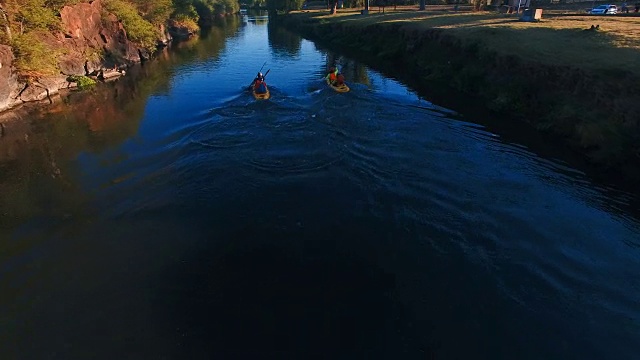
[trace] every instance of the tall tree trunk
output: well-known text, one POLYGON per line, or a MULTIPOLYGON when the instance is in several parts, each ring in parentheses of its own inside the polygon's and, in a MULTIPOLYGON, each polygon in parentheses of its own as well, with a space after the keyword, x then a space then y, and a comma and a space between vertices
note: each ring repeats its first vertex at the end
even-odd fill
POLYGON ((339 0, 335 0, 333 3, 330 14, 332 15, 337 13, 338 1, 339 0))
POLYGON ((3 20, 5 25, 5 31, 9 40, 12 40, 12 35, 10 25, 10 23, 6 12, 2 6, 0 6, 0 12, 2 15, 3 20))

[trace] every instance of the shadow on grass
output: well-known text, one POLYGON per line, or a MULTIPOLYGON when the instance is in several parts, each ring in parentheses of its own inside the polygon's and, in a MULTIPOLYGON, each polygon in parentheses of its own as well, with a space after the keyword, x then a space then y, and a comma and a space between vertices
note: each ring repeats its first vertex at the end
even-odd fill
POLYGON ((640 77, 640 69, 632 64, 640 64, 640 52, 637 48, 616 46, 622 40, 620 35, 599 31, 592 31, 584 29, 521 28, 487 27, 478 27, 471 32, 461 31, 456 30, 458 35, 472 41, 482 41, 488 48, 500 53, 519 56, 526 60, 532 60, 550 65, 559 65, 591 70, 605 71, 609 74, 617 73, 621 75, 625 73, 630 73, 640 77))

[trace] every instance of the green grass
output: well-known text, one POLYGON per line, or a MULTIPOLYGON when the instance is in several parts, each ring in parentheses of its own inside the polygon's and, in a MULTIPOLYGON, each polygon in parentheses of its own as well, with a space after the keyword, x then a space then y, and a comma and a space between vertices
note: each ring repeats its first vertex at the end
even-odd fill
POLYGON ((544 64, 561 65, 592 70, 597 69, 605 69, 612 72, 640 74, 640 17, 628 16, 594 16, 576 15, 550 16, 539 22, 521 22, 513 15, 509 15, 486 12, 449 13, 441 11, 424 12, 403 10, 395 12, 387 10, 386 14, 372 13, 368 16, 363 16, 355 11, 344 11, 332 16, 325 11, 304 12, 293 15, 303 17, 305 22, 340 23, 348 27, 365 27, 377 24, 400 24, 404 29, 419 31, 431 29, 440 29, 467 43, 475 43, 499 54, 513 55, 544 64), (592 25, 600 25, 600 31, 584 31, 592 25))

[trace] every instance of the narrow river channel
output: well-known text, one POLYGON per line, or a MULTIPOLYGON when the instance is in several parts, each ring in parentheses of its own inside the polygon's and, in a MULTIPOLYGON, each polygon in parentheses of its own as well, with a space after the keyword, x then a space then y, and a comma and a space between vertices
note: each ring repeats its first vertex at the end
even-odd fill
POLYGON ((343 55, 332 53, 267 21, 263 15, 232 18, 202 33, 201 38, 178 44, 152 62, 132 69, 126 77, 68 97, 23 120, 7 120, 0 142, 0 359, 163 359, 316 358, 349 359, 638 359, 640 355, 640 222, 635 212, 639 196, 594 183, 579 169, 514 142, 480 124, 484 122, 431 103, 405 85, 343 55), (332 91, 321 80, 329 63, 339 62, 352 91, 343 94, 332 91), (245 89, 264 62, 272 99, 256 102, 245 89))

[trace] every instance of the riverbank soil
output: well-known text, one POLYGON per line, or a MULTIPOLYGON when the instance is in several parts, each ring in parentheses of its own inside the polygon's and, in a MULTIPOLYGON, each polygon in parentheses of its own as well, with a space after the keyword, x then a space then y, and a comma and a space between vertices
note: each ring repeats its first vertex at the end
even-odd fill
POLYGON ((427 11, 417 11, 415 7, 386 7, 384 14, 372 6, 369 15, 361 15, 359 10, 340 9, 337 15, 329 15, 327 10, 306 10, 279 17, 283 24, 308 37, 345 48, 356 49, 389 65, 412 73, 424 86, 445 88, 485 104, 487 108, 510 119, 528 121, 536 128, 559 136, 602 169, 619 172, 629 179, 640 179, 640 17, 634 15, 598 16, 586 15, 581 7, 572 14, 566 9, 551 10, 538 22, 521 22, 517 15, 490 12, 453 11, 453 6, 434 8, 427 11))

